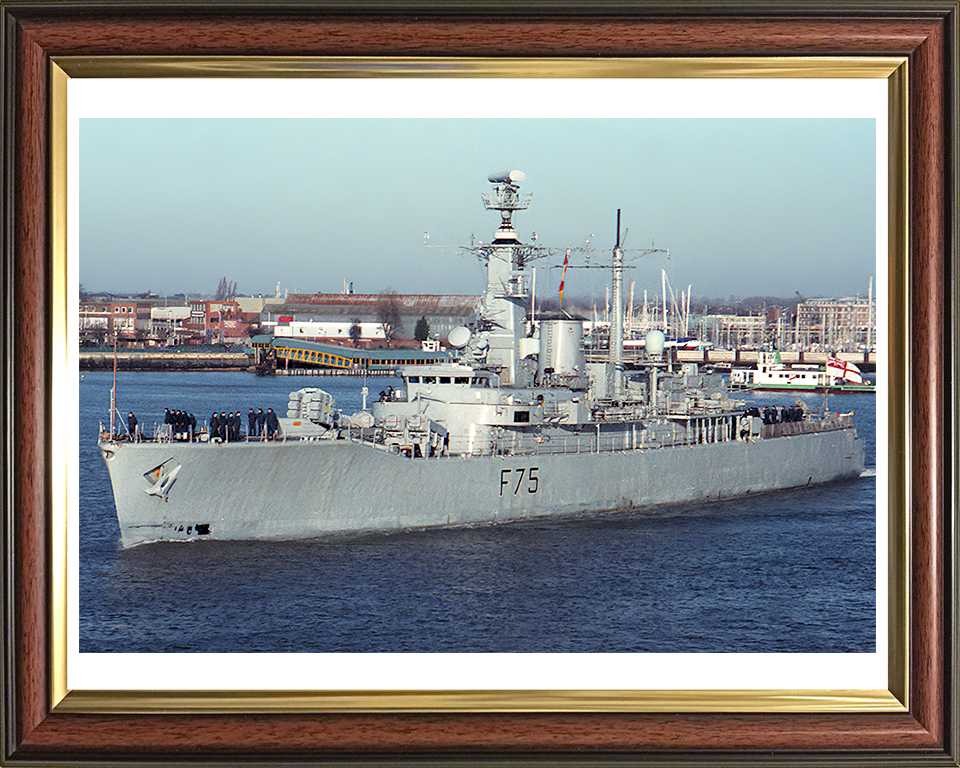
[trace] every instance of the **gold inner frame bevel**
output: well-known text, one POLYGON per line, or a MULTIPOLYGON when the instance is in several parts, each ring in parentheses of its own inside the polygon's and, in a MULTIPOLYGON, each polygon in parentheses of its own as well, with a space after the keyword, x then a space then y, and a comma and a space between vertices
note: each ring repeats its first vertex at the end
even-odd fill
MULTIPOLYGON (((904 712, 908 710, 909 608, 909 408, 908 369, 909 355, 908 163, 907 140, 908 64, 906 57, 783 57, 560 59, 476 59, 462 58, 78 56, 53 58, 50 67, 50 230, 52 297, 51 381, 63 381, 68 374, 67 303, 67 82, 72 77, 129 78, 397 77, 558 78, 870 78, 888 81, 888 393, 889 442, 888 475, 888 690, 599 690, 213 691, 68 690, 67 543, 69 448, 51 429, 51 566, 50 601, 51 706, 57 713, 296 712, 595 712, 748 713, 904 712)), ((76 417, 51 393, 52 422, 76 417)))

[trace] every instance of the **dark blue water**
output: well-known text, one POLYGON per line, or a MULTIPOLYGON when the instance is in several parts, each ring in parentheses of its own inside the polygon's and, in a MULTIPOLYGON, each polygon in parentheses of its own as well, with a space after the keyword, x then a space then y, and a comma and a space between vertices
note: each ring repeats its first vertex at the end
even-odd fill
MULTIPOLYGON (((163 543, 122 550, 107 472, 96 447, 97 425, 108 418, 110 373, 86 373, 80 383, 80 651, 93 652, 875 652, 875 476, 824 486, 714 503, 447 530, 290 542, 223 542, 163 543)), ((192 410, 200 421, 214 410, 285 409, 287 393, 306 385, 329 390, 348 413, 359 408, 361 380, 343 377, 259 378, 247 373, 119 373, 118 406, 124 416, 132 409, 147 430, 166 407, 192 410)), ((875 395, 854 394, 830 397, 832 410, 855 411, 858 430, 867 445, 867 467, 875 467, 875 395)), ((795 398, 773 394, 752 396, 761 405, 790 405, 795 398)), ((370 379, 372 394, 396 380, 370 379)), ((819 408, 823 397, 810 396, 807 401, 819 408)))

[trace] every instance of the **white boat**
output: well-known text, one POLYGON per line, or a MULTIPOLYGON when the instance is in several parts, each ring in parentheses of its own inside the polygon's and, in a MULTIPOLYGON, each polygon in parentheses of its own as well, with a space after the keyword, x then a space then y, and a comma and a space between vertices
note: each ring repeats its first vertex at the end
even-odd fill
POLYGON ((783 364, 779 351, 768 352, 764 351, 759 353, 758 363, 755 369, 735 369, 731 371, 730 379, 733 390, 785 391, 802 392, 876 392, 876 386, 867 382, 856 365, 829 355, 824 365, 796 364, 783 364))

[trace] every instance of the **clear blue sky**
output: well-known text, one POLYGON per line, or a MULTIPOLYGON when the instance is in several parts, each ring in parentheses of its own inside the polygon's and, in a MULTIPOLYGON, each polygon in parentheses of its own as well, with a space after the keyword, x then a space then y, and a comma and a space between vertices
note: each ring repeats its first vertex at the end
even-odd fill
MULTIPOLYGON (((468 245, 471 233, 488 242, 499 217, 482 209, 480 193, 489 191, 488 173, 518 168, 528 174, 521 190, 533 193, 532 206, 514 219, 524 242, 535 231, 540 245, 579 247, 592 232, 594 247, 613 246, 617 207, 629 232, 626 247, 670 247, 671 259, 653 255, 628 274, 638 295, 659 293, 662 266, 677 291, 693 283, 693 296, 865 295, 876 257, 876 131, 872 119, 455 119, 82 119, 80 129, 80 279, 87 291, 213 292, 222 276, 238 283, 239 293, 273 295, 277 283, 290 292, 340 291, 346 278, 357 292, 479 293, 484 283, 475 257, 423 246, 423 232, 429 232, 431 245, 468 245)), ((569 295, 603 294, 607 272, 583 270, 567 276, 569 295)), ((554 296, 558 273, 538 267, 538 295, 554 296)))

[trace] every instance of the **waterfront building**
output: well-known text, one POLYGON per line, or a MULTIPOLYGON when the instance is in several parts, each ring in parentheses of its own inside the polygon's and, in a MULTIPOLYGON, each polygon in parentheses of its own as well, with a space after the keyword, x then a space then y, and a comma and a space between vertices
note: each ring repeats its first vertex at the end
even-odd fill
POLYGON ((190 316, 184 327, 192 332, 191 340, 203 343, 223 343, 244 341, 248 338, 250 327, 257 319, 257 313, 247 314, 242 312, 238 303, 234 298, 227 300, 193 300, 190 304, 190 316))
POLYGON ((814 298, 806 299, 798 305, 797 316, 793 340, 800 348, 839 351, 870 351, 875 347, 876 333, 876 303, 860 297, 814 298))
POLYGON ((352 345, 354 340, 350 330, 356 322, 361 332, 356 341, 359 346, 376 348, 389 344, 410 346, 413 340, 417 323, 421 318, 426 318, 430 337, 445 340, 450 331, 459 326, 469 326, 476 322, 478 297, 470 295, 316 293, 312 294, 290 294, 282 305, 266 305, 261 314, 261 327, 264 332, 292 338, 352 345), (395 323, 393 338, 388 340, 383 320, 385 302, 391 305, 395 323))
POLYGON ((115 335, 118 345, 125 346, 133 344, 140 338, 150 333, 150 303, 131 299, 115 299, 105 301, 88 300, 80 302, 79 313, 79 329, 80 339, 89 343, 100 344, 111 343, 115 335))
POLYGON ((151 336, 160 344, 170 346, 176 346, 186 342, 193 333, 186 325, 191 315, 191 310, 189 306, 155 306, 151 308, 151 336))
MULTIPOLYGON (((352 342, 351 330, 354 324, 350 318, 344 318, 337 320, 315 321, 307 321, 290 316, 281 316, 276 325, 272 326, 272 333, 279 338, 294 338, 308 340, 321 340, 338 343, 345 343, 352 342)), ((386 338, 382 324, 374 321, 358 322, 359 334, 358 339, 367 342, 385 342, 386 338)))
MULTIPOLYGON (((748 349, 755 349, 763 346, 767 325, 765 315, 709 314, 701 317, 699 324, 701 341, 712 343, 716 347, 731 349, 741 348, 748 349)), ((696 321, 692 327, 698 327, 696 321)))

